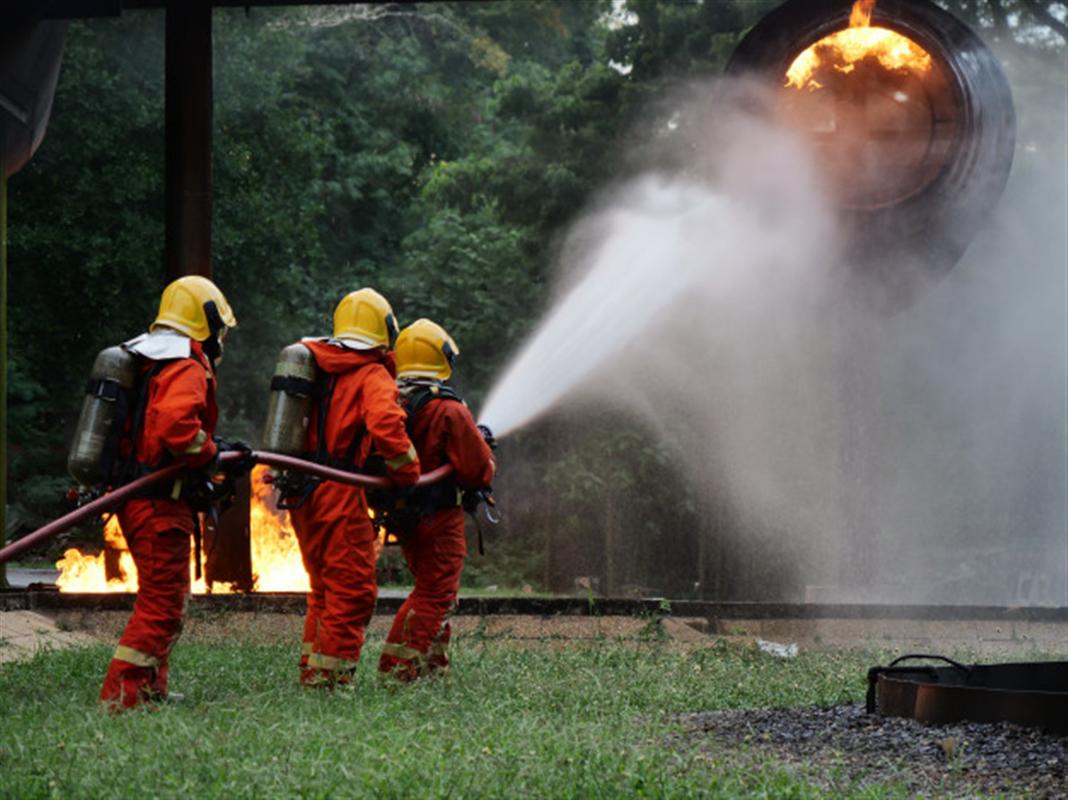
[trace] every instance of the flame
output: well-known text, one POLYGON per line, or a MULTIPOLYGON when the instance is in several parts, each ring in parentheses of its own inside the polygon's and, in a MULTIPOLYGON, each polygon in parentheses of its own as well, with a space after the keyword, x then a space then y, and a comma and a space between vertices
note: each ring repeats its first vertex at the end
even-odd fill
POLYGON ((818 78, 820 72, 829 69, 842 73, 851 73, 860 61, 870 58, 876 59, 883 68, 890 71, 906 70, 921 74, 930 71, 932 62, 930 55, 911 39, 890 29, 869 25, 876 0, 855 0, 850 16, 849 27, 830 34, 809 47, 796 57, 786 72, 786 87, 813 90, 823 88, 823 84, 818 78))
POLYGON ((135 566, 116 515, 105 517, 104 537, 106 548, 117 554, 119 577, 108 581, 106 575, 106 551, 96 555, 83 553, 77 549, 72 548, 65 551, 64 556, 55 564, 61 573, 55 582, 61 592, 137 592, 137 575, 135 566))
POLYGON ((850 28, 863 27, 869 27, 871 18, 875 5, 875 0, 857 0, 852 7, 849 22, 850 28))
POLYGON ((269 469, 261 465, 252 470, 252 494, 250 511, 251 555, 255 589, 259 591, 308 591, 310 586, 308 577, 303 565, 295 532, 288 512, 277 510, 271 485, 263 481, 269 469))
MULTIPOLYGON (((252 494, 250 510, 251 556, 255 589, 262 591, 308 591, 309 581, 303 566, 297 541, 288 513, 275 508, 271 486, 263 480, 268 468, 259 466, 252 471, 252 494)), ((116 514, 106 520, 104 535, 106 549, 104 553, 90 554, 69 548, 56 565, 61 573, 56 582, 61 592, 137 592, 137 571, 116 514), (117 560, 119 577, 107 580, 106 560, 109 550, 117 560)), ((213 584, 208 588, 203 577, 192 582, 192 593, 232 593, 233 587, 229 584, 213 584)), ((190 572, 195 575, 195 553, 191 553, 190 572)))

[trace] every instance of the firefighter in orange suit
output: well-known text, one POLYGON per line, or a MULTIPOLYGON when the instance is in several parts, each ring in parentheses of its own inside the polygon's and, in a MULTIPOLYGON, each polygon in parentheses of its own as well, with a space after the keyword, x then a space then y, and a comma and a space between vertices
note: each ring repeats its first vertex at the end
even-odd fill
MULTIPOLYGON (((359 470, 373 450, 384 460, 388 475, 398 487, 413 484, 419 477, 417 454, 405 430, 405 414, 399 405, 392 348, 398 328, 388 301, 373 289, 363 288, 344 297, 335 309, 333 338, 304 340, 320 371, 319 401, 310 414, 307 444, 310 458, 344 470, 359 470)), ((301 683, 308 686, 329 686, 351 684, 364 639, 365 628, 373 613, 377 594, 376 571, 376 539, 363 488, 332 482, 311 485, 312 491, 291 514, 310 582, 301 661, 301 683)))
MULTIPOLYGON (((221 357, 223 336, 237 322, 223 293, 209 280, 199 276, 186 276, 168 285, 162 295, 158 315, 147 333, 122 345, 140 358, 142 374, 132 414, 128 418, 118 455, 127 467, 127 477, 179 461, 200 469, 213 460, 218 449, 213 437, 217 416, 215 367, 221 357)), ((167 698, 168 657, 181 628, 185 602, 190 589, 190 537, 198 527, 194 509, 187 498, 194 472, 149 495, 128 501, 117 513, 138 573, 138 592, 134 609, 109 666, 100 694, 100 700, 115 710, 167 698)))
POLYGON ((379 662, 379 671, 404 681, 448 670, 447 646, 452 632, 447 619, 456 602, 466 550, 461 491, 487 489, 493 479, 495 464, 488 441, 493 442, 489 433, 484 437, 462 399, 445 383, 452 374, 453 359, 460 353, 454 341, 440 325, 422 318, 400 333, 396 347, 397 369, 402 401, 408 413, 408 426, 424 472, 450 463, 454 468, 453 478, 418 489, 403 500, 407 507, 415 511, 410 530, 400 533, 402 549, 415 581, 414 589, 396 614, 379 662))

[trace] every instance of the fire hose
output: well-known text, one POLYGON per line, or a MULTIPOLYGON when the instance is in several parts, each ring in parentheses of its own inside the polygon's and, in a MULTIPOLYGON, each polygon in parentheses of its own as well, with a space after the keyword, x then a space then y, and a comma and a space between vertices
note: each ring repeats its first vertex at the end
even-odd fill
MULTIPOLYGON (((151 485, 178 477, 187 467, 182 464, 174 464, 144 476, 83 505, 73 511, 0 549, 0 563, 5 563, 39 543, 55 536, 79 523, 113 509, 151 485)), ((296 470, 326 480, 367 488, 386 489, 393 488, 392 482, 387 478, 340 470, 298 458, 265 451, 254 451, 249 454, 238 452, 226 452, 219 455, 219 466, 249 457, 254 462, 281 469, 296 470)), ((420 476, 415 486, 421 486, 438 482, 448 477, 453 472, 452 465, 446 464, 420 476)))

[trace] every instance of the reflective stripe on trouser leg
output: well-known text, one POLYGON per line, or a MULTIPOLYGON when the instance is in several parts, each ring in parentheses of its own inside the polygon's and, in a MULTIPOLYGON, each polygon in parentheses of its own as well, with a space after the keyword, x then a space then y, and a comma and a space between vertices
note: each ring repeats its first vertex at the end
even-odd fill
POLYGON ((161 662, 160 658, 138 651, 133 648, 119 644, 116 649, 113 658, 119 660, 141 667, 145 667, 154 668, 159 666, 161 662))
POLYGON ((190 536, 182 530, 159 532, 141 529, 132 531, 128 538, 131 554, 138 572, 139 589, 132 614, 125 628, 101 690, 100 700, 131 707, 144 700, 167 696, 167 663, 170 652, 181 630, 182 619, 189 590, 190 536))
POLYGON ((425 653, 410 646, 410 626, 415 614, 410 595, 402 605, 395 617, 379 660, 379 671, 390 675, 399 680, 413 680, 427 674, 427 659, 425 653))
POLYGON ((405 644, 431 657, 431 668, 435 667, 435 661, 445 661, 443 652, 432 653, 431 647, 436 642, 447 644, 448 619, 454 611, 466 549, 463 530, 463 515, 459 508, 436 512, 429 520, 419 525, 413 540, 405 546, 410 553, 409 563, 413 565, 415 585, 409 597, 411 612, 406 622, 405 644))
POLYGON ((428 664, 426 655, 417 650, 400 643, 387 642, 383 646, 379 667, 380 671, 392 673, 400 677, 420 677, 427 674, 428 664))
POLYGON ((441 630, 432 642, 428 651, 428 667, 431 672, 445 672, 449 669, 448 646, 451 636, 451 624, 445 621, 441 630))
POLYGON ((365 637, 365 629, 373 614, 377 595, 375 537, 370 519, 366 517, 361 521, 343 520, 329 524, 323 554, 324 565, 321 571, 324 603, 318 626, 318 646, 316 650, 319 654, 355 664, 359 658, 365 637))
POLYGON ((354 684, 357 661, 323 655, 318 652, 312 652, 307 657, 306 666, 302 667, 300 681, 301 685, 312 688, 319 687, 329 688, 334 686, 354 684))
POLYGON ((308 658, 308 667, 335 672, 345 671, 353 669, 357 666, 357 661, 353 660, 330 656, 317 652, 312 652, 308 658))

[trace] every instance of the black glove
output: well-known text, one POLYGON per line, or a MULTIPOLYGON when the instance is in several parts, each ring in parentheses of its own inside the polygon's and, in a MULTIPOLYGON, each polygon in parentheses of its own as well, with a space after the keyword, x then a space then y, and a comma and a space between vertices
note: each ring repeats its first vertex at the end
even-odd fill
POLYGON ((496 450, 498 446, 498 443, 494 435, 489 427, 483 424, 478 424, 477 427, 484 440, 491 450, 496 450))
POLYGON ((223 471, 230 476, 239 476, 247 473, 251 470, 255 463, 252 457, 253 450, 249 445, 239 440, 231 441, 217 436, 213 439, 217 448, 217 453, 215 465, 216 469, 223 471), (241 458, 230 461, 222 465, 218 465, 218 454, 236 452, 242 454, 241 458))
POLYGON ((191 505, 197 512, 206 512, 214 505, 228 507, 234 492, 234 479, 230 474, 214 470, 205 469, 191 471, 183 478, 182 499, 191 505))

